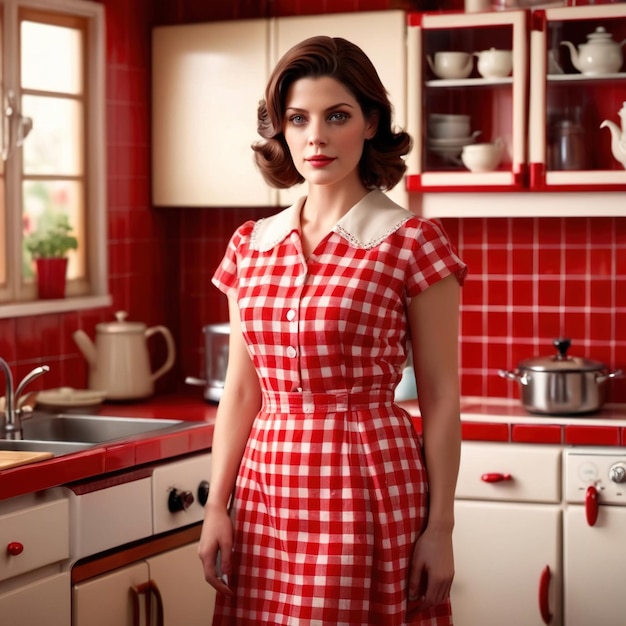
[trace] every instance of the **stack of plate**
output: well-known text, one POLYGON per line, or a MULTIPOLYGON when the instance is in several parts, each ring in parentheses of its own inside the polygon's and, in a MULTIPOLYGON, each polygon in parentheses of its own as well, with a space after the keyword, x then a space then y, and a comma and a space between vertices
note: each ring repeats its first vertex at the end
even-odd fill
POLYGON ((445 161, 451 163, 460 164, 460 156, 464 146, 473 144, 481 131, 476 131, 470 135, 462 137, 442 138, 428 137, 427 146, 429 151, 438 155, 445 161))

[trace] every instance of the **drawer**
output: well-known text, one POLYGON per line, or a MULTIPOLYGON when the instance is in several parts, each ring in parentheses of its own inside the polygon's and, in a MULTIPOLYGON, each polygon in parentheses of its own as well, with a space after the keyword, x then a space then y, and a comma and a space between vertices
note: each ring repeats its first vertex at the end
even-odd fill
POLYGON ((20 508, 0 514, 0 580, 5 580, 49 564, 59 562, 69 558, 69 508, 67 499, 61 498, 20 508), (19 553, 11 553, 8 548, 11 543, 19 553))
POLYGON ((456 499, 474 499, 519 501, 557 503, 561 501, 561 448, 557 446, 541 446, 472 442, 463 442, 461 452, 461 461, 456 493, 456 499))

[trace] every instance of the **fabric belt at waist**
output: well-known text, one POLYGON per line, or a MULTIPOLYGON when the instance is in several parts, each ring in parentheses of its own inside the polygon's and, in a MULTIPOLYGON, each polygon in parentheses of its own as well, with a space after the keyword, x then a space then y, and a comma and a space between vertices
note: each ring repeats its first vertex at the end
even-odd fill
POLYGON ((325 412, 339 412, 351 410, 366 409, 393 403, 394 399, 394 391, 379 391, 372 392, 358 392, 342 391, 326 393, 300 392, 281 392, 263 391, 263 411, 270 413, 313 413, 318 411, 325 412))

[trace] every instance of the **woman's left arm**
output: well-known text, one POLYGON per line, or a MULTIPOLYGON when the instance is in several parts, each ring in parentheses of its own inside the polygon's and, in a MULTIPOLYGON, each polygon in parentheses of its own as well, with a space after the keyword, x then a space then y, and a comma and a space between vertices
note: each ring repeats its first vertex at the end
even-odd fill
POLYGON ((429 287, 410 302, 409 312, 414 364, 423 431, 425 460, 429 484, 429 510, 427 522, 415 546, 409 582, 409 599, 420 610, 443 602, 449 595, 454 573, 452 534, 454 523, 454 497, 459 466, 461 438, 458 357, 459 285, 455 275, 450 275, 429 287))

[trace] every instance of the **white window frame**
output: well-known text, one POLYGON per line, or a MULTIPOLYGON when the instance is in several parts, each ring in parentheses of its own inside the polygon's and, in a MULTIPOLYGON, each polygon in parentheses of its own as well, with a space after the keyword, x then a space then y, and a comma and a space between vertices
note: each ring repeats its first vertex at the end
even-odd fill
MULTIPOLYGON (((88 0, 0 0, 4 16, 4 31, 2 35, 6 49, 16 49, 16 39, 19 34, 10 28, 16 23, 20 6, 80 16, 87 19, 89 23, 87 62, 87 90, 90 113, 86 139, 89 155, 86 172, 89 183, 86 192, 86 208, 88 221, 87 236, 88 247, 87 262, 90 272, 91 293, 85 296, 69 297, 59 300, 38 300, 0 304, 0 318, 9 318, 111 306, 112 298, 108 291, 107 241, 106 162, 107 155, 106 144, 105 117, 106 98, 105 81, 106 66, 105 15, 104 5, 88 0)), ((9 253, 8 263, 15 262, 19 255, 12 242, 20 242, 22 237, 21 207, 7 207, 7 245, 9 253)), ((6 88, 14 88, 20 99, 22 94, 14 87, 18 84, 15 65, 9 66, 5 59, 4 75, 6 88)))

